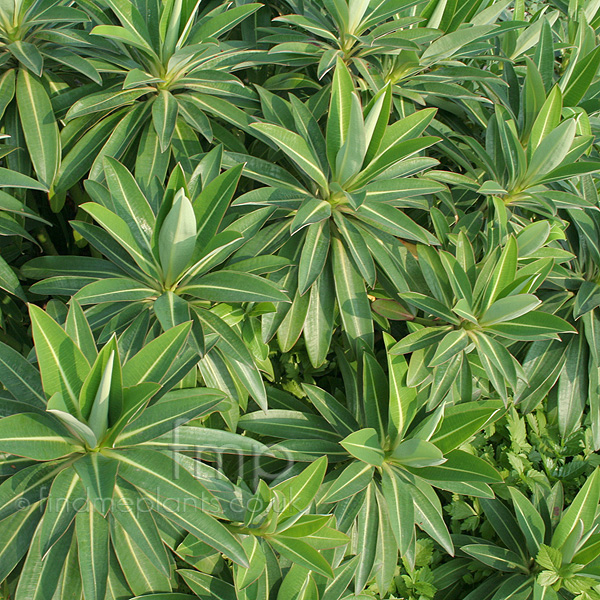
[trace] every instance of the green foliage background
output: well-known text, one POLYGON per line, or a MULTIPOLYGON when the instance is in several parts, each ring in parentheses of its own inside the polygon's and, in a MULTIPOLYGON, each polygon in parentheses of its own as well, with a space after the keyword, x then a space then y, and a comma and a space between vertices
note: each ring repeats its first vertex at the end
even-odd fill
POLYGON ((0 0, 0 596, 5 600, 339 600, 346 599, 467 600, 600 600, 600 202, 599 198, 600 4, 597 0, 264 0, 0 0))

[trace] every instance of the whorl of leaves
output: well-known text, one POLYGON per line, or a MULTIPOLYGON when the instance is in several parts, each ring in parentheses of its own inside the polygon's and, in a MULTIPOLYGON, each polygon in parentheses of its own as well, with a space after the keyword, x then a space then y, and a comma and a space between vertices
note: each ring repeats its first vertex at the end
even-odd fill
POLYGON ((0 0, 0 600, 369 600, 600 600, 600 124, 600 1, 593 0, 0 0))

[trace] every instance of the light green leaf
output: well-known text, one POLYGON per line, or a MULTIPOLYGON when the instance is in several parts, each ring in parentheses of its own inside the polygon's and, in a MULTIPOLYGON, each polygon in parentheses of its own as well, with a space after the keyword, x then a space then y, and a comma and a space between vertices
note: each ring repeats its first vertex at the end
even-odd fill
POLYGON ((305 140, 299 135, 280 126, 266 123, 254 123, 250 126, 260 132, 276 143, 283 152, 323 190, 328 190, 328 181, 311 149, 305 140))
POLYGON ((201 277, 196 283, 186 286, 181 290, 196 297, 217 302, 289 302, 288 296, 273 283, 265 278, 256 275, 228 270, 217 272, 209 273, 201 277))
POLYGON ((586 533, 592 527, 600 498, 600 468, 596 468, 594 472, 588 478, 583 486, 562 516, 558 525, 556 528, 552 537, 552 546, 559 549, 566 541, 579 522, 583 523, 583 532, 586 533))
MULTIPOLYGON (((89 452, 73 464, 74 468, 86 488, 88 500, 91 507, 102 515, 105 516, 111 508, 111 504, 117 471, 119 465, 117 461, 98 452, 89 452)), ((114 510, 120 510, 116 506, 114 510)))
POLYGON ((162 89, 159 93, 152 106, 152 118, 154 126, 159 138, 161 150, 163 153, 168 149, 175 128, 178 112, 178 103, 174 96, 167 90, 162 89))
POLYGON ((339 443, 353 456, 363 462, 376 466, 382 466, 384 458, 384 453, 381 447, 378 435, 375 429, 367 428, 355 432, 347 436, 339 443))
POLYGON ((170 286, 176 281, 190 261, 193 255, 196 243, 197 232, 196 227, 196 219, 192 204, 186 196, 184 190, 180 189, 175 196, 172 207, 161 226, 158 238, 159 252, 165 286, 170 286))
POLYGON ((79 561, 85 598, 91 600, 104 600, 106 592, 109 567, 109 524, 101 514, 88 505, 87 509, 79 511, 75 520, 79 561))
MULTIPOLYGON (((416 438, 403 441, 397 446, 394 449, 390 456, 390 459, 406 467, 418 468, 425 467, 432 467, 438 465, 442 465, 447 460, 437 446, 425 440, 416 438)), ((428 478, 424 474, 423 477, 428 478)))
POLYGON ((411 496, 412 491, 409 484, 404 481, 389 467, 385 467, 382 474, 382 491, 388 508, 391 527, 401 555, 404 556, 408 550, 414 535, 414 508, 411 496))
POLYGON ((38 178, 47 188, 51 188, 59 167, 61 152, 58 125, 56 121, 50 100, 41 82, 27 70, 21 68, 17 79, 16 96, 28 150, 38 178))
POLYGON ((545 525, 543 519, 533 505, 520 491, 513 487, 509 487, 509 491, 515 508, 517 519, 526 539, 530 554, 536 556, 545 538, 545 525))
POLYGON ((483 563, 499 571, 506 572, 510 572, 521 571, 527 573, 528 569, 522 562, 521 557, 517 554, 501 547, 489 544, 468 544, 461 547, 461 550, 483 563))
POLYGON ((64 457, 75 452, 82 451, 82 448, 75 439, 70 438, 65 430, 52 419, 43 415, 32 413, 21 413, 8 416, 0 419, 0 451, 38 460, 51 460, 64 457))

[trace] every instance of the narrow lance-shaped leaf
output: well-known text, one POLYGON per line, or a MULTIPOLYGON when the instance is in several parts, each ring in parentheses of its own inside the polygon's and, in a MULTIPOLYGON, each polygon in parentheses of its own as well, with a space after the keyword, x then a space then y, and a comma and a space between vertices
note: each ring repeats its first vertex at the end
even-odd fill
POLYGON ((115 359, 115 354, 113 350, 109 356, 94 400, 88 421, 89 425, 98 439, 101 439, 106 432, 108 427, 108 419, 110 395, 113 367, 115 359))
POLYGON ((50 100, 41 82, 26 69, 20 69, 17 81, 16 95, 27 147, 38 178, 47 188, 51 188, 59 167, 60 157, 60 143, 58 127, 50 100))
POLYGON ((158 240, 160 257, 165 286, 169 286, 173 284, 192 258, 196 242, 196 220, 193 207, 182 188, 177 193, 173 201, 173 205, 161 227, 158 240))

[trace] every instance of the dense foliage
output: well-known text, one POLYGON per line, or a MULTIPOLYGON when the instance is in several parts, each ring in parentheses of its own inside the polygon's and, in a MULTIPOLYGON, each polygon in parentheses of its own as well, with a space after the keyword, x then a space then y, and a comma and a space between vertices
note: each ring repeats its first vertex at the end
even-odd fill
POLYGON ((586 0, 0 0, 0 599, 5 600, 344 600, 600 600, 600 74, 600 1, 586 0))

